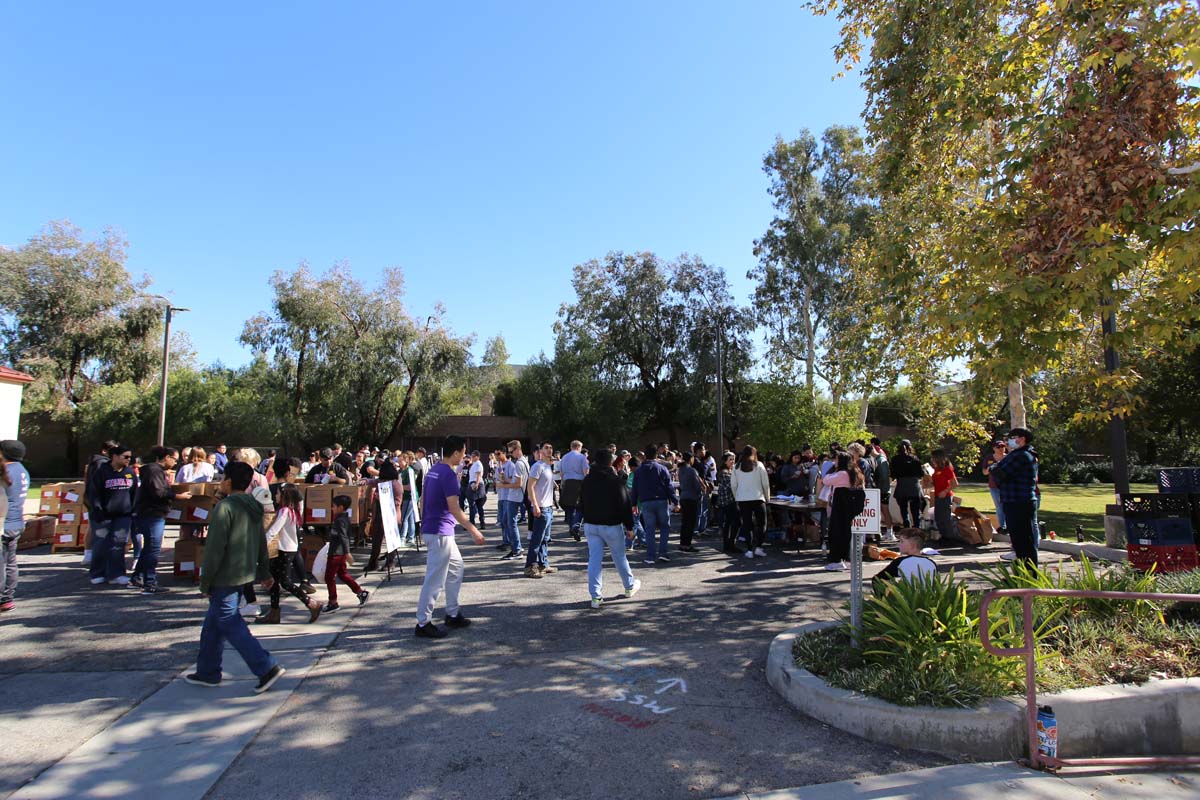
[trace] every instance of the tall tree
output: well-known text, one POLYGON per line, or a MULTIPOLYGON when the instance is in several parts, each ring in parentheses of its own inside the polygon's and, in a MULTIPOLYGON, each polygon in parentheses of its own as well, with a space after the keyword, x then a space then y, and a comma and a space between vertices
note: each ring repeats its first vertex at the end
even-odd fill
POLYGON ((82 230, 66 222, 52 222, 17 250, 0 250, 0 339, 6 360, 36 377, 25 393, 23 412, 44 412, 66 427, 66 457, 72 468, 80 467, 80 416, 104 385, 128 382, 144 390, 160 362, 161 308, 152 299, 140 294, 150 285, 148 279, 134 280, 125 268, 127 243, 111 228, 94 240, 85 240, 82 230))
POLYGON ((422 318, 414 318, 403 305, 403 273, 396 269, 386 270, 378 287, 370 290, 354 277, 343 262, 318 277, 304 264, 292 272, 276 272, 270 281, 275 293, 273 311, 247 320, 240 340, 257 352, 273 356, 279 383, 275 389, 286 397, 287 440, 309 447, 334 438, 381 444, 436 420, 453 399, 447 388, 469 363, 470 337, 456 337, 443 322, 444 310, 438 307, 422 318))

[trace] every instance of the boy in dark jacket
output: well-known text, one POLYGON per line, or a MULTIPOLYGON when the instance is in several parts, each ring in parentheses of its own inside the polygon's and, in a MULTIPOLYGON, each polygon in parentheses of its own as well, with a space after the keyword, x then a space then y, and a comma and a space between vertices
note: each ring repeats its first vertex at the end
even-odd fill
POLYGON ((254 692, 266 692, 286 671, 253 637, 239 611, 239 602, 245 585, 258 579, 266 590, 273 585, 263 527, 263 505, 246 491, 252 486, 254 469, 246 462, 229 462, 220 489, 228 496, 216 505, 210 518, 200 579, 200 592, 209 598, 209 606, 201 632, 196 672, 187 675, 184 680, 190 684, 208 687, 218 687, 222 679, 222 658, 225 640, 233 646, 259 680, 254 692))
POLYGON ((127 587, 129 580, 125 573, 124 549, 131 533, 134 499, 139 480, 130 463, 131 448, 118 445, 109 449, 110 461, 97 464, 90 473, 86 491, 90 505, 90 521, 93 539, 93 556, 90 567, 90 581, 94 586, 109 583, 127 587))
POLYGON ((336 580, 340 578, 356 595, 360 605, 365 604, 369 595, 351 576, 347 567, 347 561, 350 549, 350 516, 349 512, 352 502, 349 496, 339 495, 333 499, 334 515, 329 534, 329 546, 325 574, 325 578, 328 594, 328 603, 323 610, 324 613, 332 613, 340 607, 337 601, 336 580))
POLYGON ((151 462, 143 466, 139 474, 139 483, 134 502, 134 516, 133 525, 134 535, 142 537, 142 550, 134 565, 131 585, 141 587, 143 594, 150 595, 169 591, 158 585, 156 573, 167 512, 172 498, 188 499, 192 496, 182 487, 172 486, 167 479, 166 470, 175 469, 178 453, 174 448, 156 446, 151 451, 151 462))

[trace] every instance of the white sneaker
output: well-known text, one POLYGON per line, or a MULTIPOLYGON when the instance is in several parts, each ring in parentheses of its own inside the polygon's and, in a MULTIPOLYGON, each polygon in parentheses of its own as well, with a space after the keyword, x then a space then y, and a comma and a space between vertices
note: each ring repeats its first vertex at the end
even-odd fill
POLYGON ((98 585, 106 583, 106 579, 99 577, 89 579, 92 585, 98 585))
POLYGON ((744 557, 749 558, 754 558, 755 554, 753 550, 748 549, 744 551, 744 557))
POLYGON ((85 566, 90 565, 92 558, 92 552, 90 548, 84 551, 81 564, 85 566))
POLYGON ((764 550, 760 547, 754 549, 754 554, 756 557, 763 558, 767 555, 764 550))
POLYGON ((257 617, 261 611, 260 606, 256 603, 252 604, 246 604, 240 609, 240 613, 244 616, 249 617, 257 617))
POLYGON ((1009 551, 1000 555, 1001 559, 1008 561, 1015 561, 1017 557, 1014 551, 1009 551))
POLYGON ((130 581, 129 577, 122 575, 124 576, 120 576, 113 581, 116 585, 122 586, 124 587, 129 585, 130 581))
POLYGON ((826 565, 825 568, 826 571, 844 571, 845 567, 843 563, 839 562, 834 562, 826 565))
POLYGON ((603 602, 602 598, 592 598, 590 602, 590 607, 593 609, 601 609, 603 602))
POLYGON ((641 580, 635 578, 634 582, 632 587, 625 590, 625 598, 631 598, 640 590, 641 586, 641 580))

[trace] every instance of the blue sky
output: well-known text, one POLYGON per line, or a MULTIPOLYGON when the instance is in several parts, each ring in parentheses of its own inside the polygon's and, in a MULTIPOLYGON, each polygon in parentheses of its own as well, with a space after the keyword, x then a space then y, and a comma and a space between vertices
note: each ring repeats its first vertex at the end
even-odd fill
POLYGON ((0 13, 0 99, 8 122, 0 130, 0 244, 17 247, 50 219, 69 219, 92 234, 111 224, 130 241, 128 267, 191 312, 177 318, 204 362, 244 363, 251 355, 236 342, 244 319, 271 306, 267 276, 305 260, 320 271, 342 258, 369 284, 389 265, 405 268, 409 309, 421 315, 441 300, 456 331, 486 338, 502 333, 516 364, 553 345, 552 326, 561 303, 571 299, 571 266, 613 250, 652 250, 665 257, 691 252, 726 269, 740 298, 750 296, 751 244, 772 217, 760 160, 776 136, 858 122, 865 98, 854 76, 833 82, 836 20, 815 18, 791 2, 516 3, 299 3, 201 4, 188 10, 161 3, 6 3, 0 13))

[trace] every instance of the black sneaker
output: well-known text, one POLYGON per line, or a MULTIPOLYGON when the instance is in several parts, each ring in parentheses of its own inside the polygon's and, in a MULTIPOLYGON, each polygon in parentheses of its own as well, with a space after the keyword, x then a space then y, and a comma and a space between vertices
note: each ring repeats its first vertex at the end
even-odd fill
POLYGON ((220 686, 221 681, 220 677, 213 679, 203 677, 197 673, 192 673, 185 676, 185 681, 190 684, 200 686, 212 688, 220 686))
POLYGON ((152 595, 162 593, 166 593, 170 591, 169 588, 157 585, 150 585, 143 587, 141 594, 146 595, 152 595))
POLYGON ((143 588, 143 581, 141 577, 137 576, 132 576, 129 581, 128 586, 135 588, 143 588))
POLYGON ((322 613, 327 614, 331 614, 340 609, 340 605, 335 603, 331 604, 327 604, 322 608, 322 613))
POLYGON ((693 553, 698 552, 698 549, 693 546, 680 546, 677 550, 688 553, 693 553))
POLYGON ((461 611, 454 617, 449 616, 445 617, 444 623, 446 627, 457 628, 463 628, 468 627, 472 621, 465 617, 461 611))
POLYGON ((671 559, 665 555, 659 555, 656 560, 659 562, 670 562, 671 559))
POLYGON ((416 625, 414 632, 415 636, 419 638, 442 639, 448 635, 445 631, 439 628, 431 622, 424 625, 416 625))
POLYGON ((579 530, 580 529, 576 528, 571 530, 571 534, 576 542, 581 542, 581 535, 579 530))
POLYGON ((281 665, 277 664, 260 678, 254 690, 255 693, 263 693, 270 689, 278 679, 284 675, 286 671, 281 665))
POLYGON ((359 606, 364 605, 367 601, 369 597, 370 593, 364 590, 357 595, 359 602, 359 606))
POLYGON ((519 553, 510 549, 509 552, 502 556, 500 560, 510 560, 518 557, 519 553))

